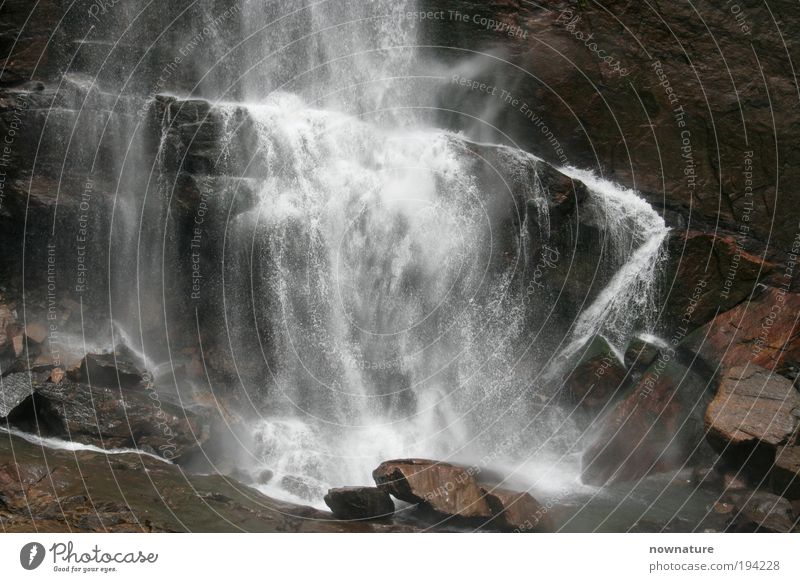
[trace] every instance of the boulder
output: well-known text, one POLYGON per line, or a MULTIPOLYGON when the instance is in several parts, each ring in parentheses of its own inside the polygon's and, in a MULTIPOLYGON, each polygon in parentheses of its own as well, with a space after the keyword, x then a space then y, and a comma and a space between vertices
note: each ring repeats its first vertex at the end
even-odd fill
POLYGON ((733 367, 723 373, 715 397, 706 410, 705 421, 710 441, 720 452, 727 453, 729 447, 739 451, 742 446, 747 446, 750 451, 755 445, 763 444, 775 447, 785 444, 792 439, 800 424, 800 396, 790 381, 756 365, 733 367))
POLYGON ((493 515, 483 490, 474 478, 470 469, 446 463, 423 459, 402 459, 383 462, 373 472, 373 478, 380 489, 403 501, 416 504, 421 504, 441 514, 463 518, 489 518, 493 515))
POLYGON ((624 353, 624 366, 630 369, 640 369, 644 370, 654 363, 659 354, 660 346, 656 339, 651 336, 639 336, 631 339, 624 353))
POLYGON ((685 360, 674 350, 666 350, 656 359, 630 393, 609 412, 598 420, 582 458, 582 479, 585 483, 599 486, 609 482, 636 480, 649 474, 677 469, 691 458, 696 459, 710 452, 697 445, 704 440, 702 416, 708 401, 711 379, 706 370, 698 368, 691 363, 692 359, 685 360))
POLYGON ((91 384, 95 386, 107 387, 130 388, 143 387, 145 383, 145 373, 141 370, 123 353, 119 351, 100 354, 87 354, 78 366, 68 371, 68 376, 73 382, 91 384))
POLYGON ((523 532, 527 533, 532 532, 542 533, 555 531, 554 525, 547 508, 543 506, 527 492, 523 493, 495 487, 482 489, 494 518, 490 523, 490 527, 508 531, 523 532))
POLYGON ((563 379, 564 387, 572 401, 582 408, 592 411, 600 410, 621 393, 625 386, 627 372, 625 366, 607 340, 601 336, 597 335, 590 339, 579 352, 578 358, 571 370, 563 379))
POLYGON ((344 487, 330 489, 323 499, 336 518, 346 520, 386 518, 394 514, 394 504, 387 492, 376 487, 344 487))
POLYGON ((786 446, 778 448, 776 455, 771 477, 772 479, 772 488, 776 493, 793 501, 800 500, 800 446, 786 446))

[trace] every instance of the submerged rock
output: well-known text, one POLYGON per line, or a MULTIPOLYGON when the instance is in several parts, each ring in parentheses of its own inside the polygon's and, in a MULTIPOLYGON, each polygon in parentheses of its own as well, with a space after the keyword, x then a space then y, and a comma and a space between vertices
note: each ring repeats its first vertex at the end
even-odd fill
POLYGON ((383 518, 390 517, 394 512, 394 504, 387 492, 376 487, 344 487, 330 489, 323 499, 337 519, 350 520, 383 518))

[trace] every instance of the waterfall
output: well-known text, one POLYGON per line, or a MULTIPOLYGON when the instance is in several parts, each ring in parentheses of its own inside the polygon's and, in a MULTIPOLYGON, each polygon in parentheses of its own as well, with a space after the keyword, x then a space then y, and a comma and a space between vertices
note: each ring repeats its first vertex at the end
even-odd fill
POLYGON ((565 329, 550 319, 549 289, 530 284, 538 269, 533 249, 552 242, 558 219, 548 214, 552 200, 540 177, 544 161, 508 146, 480 144, 436 125, 436 94, 442 71, 418 55, 416 2, 387 0, 205 1, 150 7, 145 15, 169 29, 168 36, 132 41, 124 36, 142 8, 135 2, 121 4, 108 34, 126 38, 123 47, 154 45, 141 62, 104 60, 99 82, 126 91, 144 79, 147 93, 123 101, 93 88, 114 120, 91 172, 106 173, 114 211, 108 230, 94 226, 94 272, 107 274, 107 282, 94 278, 102 316, 112 320, 113 344, 123 341, 181 393, 189 354, 204 356, 203 371, 225 367, 223 378, 196 380, 191 389, 236 392, 251 438, 230 455, 255 476, 264 467, 276 475, 264 488, 270 494, 319 505, 327 487, 369 483, 371 470, 388 457, 421 456, 469 462, 485 457, 510 465, 543 451, 562 453, 575 438, 566 413, 556 404, 542 371, 557 352, 576 350, 589 335, 602 334, 621 350, 632 334, 652 329, 666 227, 657 213, 634 193, 570 167, 562 171, 587 186, 590 198, 581 207, 606 241, 598 253, 604 284, 584 307, 574 305, 574 323, 565 329), (203 299, 187 299, 195 264, 203 299), (167 64, 177 48, 181 67, 167 64))

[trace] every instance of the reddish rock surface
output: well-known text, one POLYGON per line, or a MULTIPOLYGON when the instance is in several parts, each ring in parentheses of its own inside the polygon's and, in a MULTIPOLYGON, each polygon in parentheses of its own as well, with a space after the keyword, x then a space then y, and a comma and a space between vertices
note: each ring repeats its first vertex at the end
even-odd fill
POLYGON ((715 397, 706 410, 705 421, 710 441, 723 451, 728 446, 763 443, 775 447, 786 443, 793 439, 800 423, 800 395, 789 380, 754 365, 733 367, 722 375, 715 397))
POLYGON ((656 360, 631 392, 606 415, 600 419, 582 458, 582 481, 594 485, 638 479, 649 474, 678 468, 692 456, 703 439, 701 415, 705 407, 709 382, 702 374, 674 360, 667 361, 665 356, 656 360))
POLYGON ((482 490, 495 517, 489 527, 496 527, 505 531, 514 531, 524 533, 534 532, 538 533, 551 532, 555 531, 555 527, 547 509, 528 493, 522 493, 500 488, 486 488, 482 490))
POLYGON ((383 462, 372 473, 378 487, 397 498, 410 503, 423 503, 438 513, 466 518, 490 518, 492 514, 482 489, 468 470, 460 466, 423 459, 402 459, 383 462))
POLYGON ((781 373, 786 373, 800 366, 800 321, 797 316, 800 311, 800 293, 787 293, 778 288, 768 287, 765 292, 752 300, 741 303, 733 309, 721 314, 687 338, 687 343, 709 362, 719 363, 728 368, 748 362, 781 373))

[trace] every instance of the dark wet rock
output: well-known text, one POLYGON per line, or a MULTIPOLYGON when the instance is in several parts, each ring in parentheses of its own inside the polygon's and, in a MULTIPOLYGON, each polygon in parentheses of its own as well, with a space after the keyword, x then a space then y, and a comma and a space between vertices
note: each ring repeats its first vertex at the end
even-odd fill
POLYGON ((684 327, 691 330, 712 320, 717 313, 721 313, 733 308, 752 295, 758 282, 768 276, 775 269, 775 264, 742 247, 743 240, 739 237, 695 231, 675 231, 671 232, 668 241, 669 260, 664 279, 673 283, 664 303, 665 324, 673 329, 684 327))
POLYGON ((716 395, 706 410, 705 419, 709 441, 729 462, 745 464, 759 472, 764 472, 772 465, 776 447, 795 441, 800 419, 800 394, 794 389, 792 382, 767 370, 751 364, 746 366, 737 366, 722 373, 716 395))
POLYGON ((736 514, 729 527, 730 531, 745 532, 766 532, 787 533, 793 531, 796 526, 798 518, 790 501, 782 497, 763 491, 749 491, 730 496, 730 501, 735 507, 736 514))
POLYGON ((579 351, 577 359, 570 372, 563 377, 564 388, 567 392, 571 400, 584 409, 592 411, 598 411, 623 392, 626 385, 627 370, 614 350, 604 337, 598 335, 590 339, 579 351))
POLYGON ((680 467, 690 459, 697 460, 710 452, 703 446, 704 432, 702 415, 711 396, 712 377, 708 372, 691 364, 692 358, 687 362, 674 349, 663 352, 648 369, 631 392, 606 415, 599 419, 582 458, 582 480, 587 484, 600 485, 610 482, 634 480, 649 474, 667 471, 680 467))
POLYGON ((787 446, 778 448, 776 453, 774 466, 772 470, 772 489, 777 493, 793 501, 800 500, 800 446, 787 446))
POLYGON ((8 416, 9 423, 22 430, 104 448, 137 448, 168 458, 178 458, 202 445, 209 437, 209 426, 204 417, 163 400, 153 391, 139 390, 122 393, 115 389, 63 381, 59 384, 46 383, 34 385, 32 395, 18 403, 8 416))
POLYGON ((143 387, 146 382, 146 374, 123 353, 117 352, 98 354, 87 354, 78 367, 68 371, 68 377, 74 382, 90 384, 103 387, 117 387, 125 389, 143 387))
POLYGON ((469 469, 451 464, 423 459, 401 459, 383 462, 373 472, 373 478, 380 489, 403 501, 416 504, 421 504, 443 515, 465 518, 490 518, 492 514, 485 495, 469 469))
POLYGON ((513 531, 521 533, 542 533, 555 531, 553 521, 548 509, 540 504, 536 499, 527 492, 523 493, 495 487, 491 488, 484 487, 483 492, 489 505, 493 518, 487 525, 492 528, 496 528, 506 531, 513 531))
POLYGON ((385 518, 390 517, 394 512, 394 504, 387 492, 376 487, 344 487, 330 489, 323 499, 337 519, 350 520, 385 518))
POLYGON ((219 475, 192 475, 169 463, 133 454, 107 455, 83 451, 66 451, 47 449, 10 435, 0 433, 0 523, 5 532, 150 532, 370 532, 415 531, 416 527, 382 522, 346 522, 334 520, 329 513, 272 499, 251 488, 219 475))

